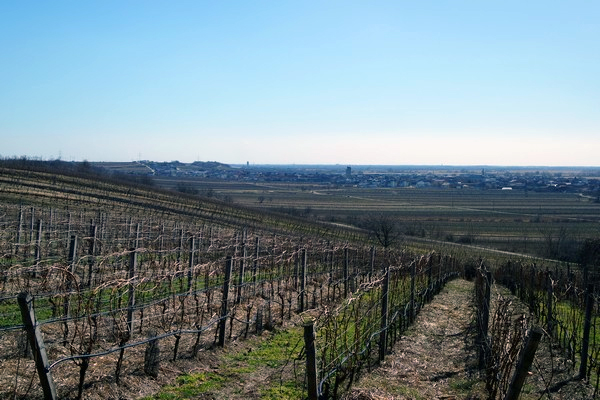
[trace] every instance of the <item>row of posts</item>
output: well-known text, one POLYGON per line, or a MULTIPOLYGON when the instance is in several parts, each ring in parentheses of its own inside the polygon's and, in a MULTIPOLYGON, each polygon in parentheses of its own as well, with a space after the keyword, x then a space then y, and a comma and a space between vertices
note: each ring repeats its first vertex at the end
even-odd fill
MULTIPOLYGON (((36 320, 33 304, 33 298, 28 292, 22 292, 18 297, 22 318, 35 361, 45 399, 50 400, 57 399, 56 390, 51 373, 43 339, 39 326, 36 320)), ((128 299, 126 323, 128 334, 128 339, 132 337, 134 330, 134 312, 136 303, 135 282, 137 267, 137 255, 136 248, 131 248, 129 255, 128 282, 128 299)), ((218 328, 218 346, 224 347, 225 343, 230 288, 233 265, 233 256, 226 256, 225 275, 223 284, 222 307, 218 328)), ((68 263, 70 275, 67 279, 66 292, 64 303, 64 313, 66 317, 64 322, 65 342, 68 335, 68 317, 70 313, 70 296, 76 271, 77 236, 73 235, 70 240, 68 263)), ((299 311, 305 311, 307 260, 307 254, 306 249, 302 249, 301 257, 299 311)), ((188 271, 188 290, 190 290, 193 278, 192 272, 194 261, 194 242, 192 238, 190 246, 190 267, 188 271)), ((243 285, 244 267, 243 257, 240 263, 240 275, 236 302, 241 302, 241 286, 243 285)), ((257 236, 256 241, 256 251, 258 255, 259 240, 257 236)), ((90 282, 92 270, 90 265, 88 280, 90 282)), ((257 279, 254 274, 253 279, 257 279)))
MULTIPOLYGON (((40 330, 35 320, 35 315, 32 305, 33 299, 28 293, 21 293, 18 298, 23 320, 33 352, 44 393, 47 399, 54 399, 56 395, 40 330)), ((487 343, 489 319, 490 287, 492 278, 490 272, 483 272, 479 278, 484 283, 478 287, 477 302, 479 306, 477 343, 479 350, 479 365, 482 370, 489 356, 487 343)), ((592 313, 594 304, 592 285, 588 285, 586 292, 585 313, 579 376, 585 378, 587 370, 592 313)), ((221 316, 219 323, 218 345, 224 347, 231 277, 233 266, 233 258, 229 255, 226 260, 221 316)), ((307 372, 309 376, 309 389, 310 399, 319 397, 311 376, 314 372, 316 383, 316 357, 314 350, 314 329, 313 324, 305 325, 304 339, 307 351, 307 372)), ((379 344, 379 358, 382 362, 386 355, 388 313, 389 268, 385 268, 381 309, 381 328, 379 344)), ((130 252, 127 324, 130 336, 134 332, 135 280, 137 265, 137 253, 133 247, 130 252)), ((71 276, 67 281, 67 292, 64 303, 65 316, 69 316, 70 291, 72 287, 72 279, 75 275, 77 238, 74 234, 70 241, 68 262, 71 276)), ((300 283, 299 312, 305 311, 307 259, 306 249, 302 249, 299 276, 300 283)), ((505 398, 510 399, 509 393, 520 392, 518 376, 523 376, 523 368, 526 372, 529 365, 518 366, 509 391, 505 398)), ((241 302, 241 289, 243 282, 246 254, 246 247, 242 246, 243 255, 240 262, 240 271, 237 292, 236 303, 241 302)), ((548 284, 547 324, 549 333, 553 328, 552 303, 552 285, 548 284)), ((529 334, 525 351, 526 354, 528 346, 533 347, 533 354, 541 336, 539 329, 533 329, 529 334)), ((188 291, 191 287, 193 278, 192 273, 194 261, 195 244, 193 238, 190 244, 190 256, 188 274, 188 291)), ((414 312, 414 300, 415 274, 413 265, 411 284, 411 316, 414 312)), ((92 224, 90 233, 92 238, 89 251, 92 256, 95 251, 95 241, 96 227, 92 224)), ((348 257, 346 248, 344 267, 344 276, 346 283, 348 277, 348 257)), ((88 275, 88 284, 91 284, 92 276, 93 258, 91 256, 88 275)), ((524 361, 534 356, 522 354, 524 361)), ((257 236, 256 241, 256 252, 258 253, 259 241, 257 236)), ((346 284, 344 292, 347 297, 348 289, 346 284)), ((136 246, 139 235, 139 224, 136 239, 136 246)), ((41 231, 41 220, 37 231, 41 231)), ((65 326, 66 336, 69 326, 65 326)))
MULTIPOLYGON (((479 367, 484 369, 489 357, 488 332, 492 277, 490 272, 484 271, 479 274, 476 296, 476 300, 478 307, 478 332, 476 340, 479 350, 479 367)), ((529 331, 525 340, 525 345, 520 353, 514 373, 505 396, 503 400, 517 400, 529 371, 543 333, 542 328, 535 327, 529 331)), ((314 322, 310 321, 304 325, 304 336, 306 356, 306 364, 308 391, 308 399, 313 400, 321 399, 321 394, 319 390, 315 339, 314 322)), ((381 329, 379 343, 379 361, 384 361, 387 350, 388 306, 389 282, 390 271, 388 266, 385 270, 382 292, 381 307, 381 329)), ((411 321, 414 317, 415 268, 413 263, 411 274, 411 286, 410 315, 411 321)), ((589 343, 589 331, 588 340, 584 339, 582 358, 587 350, 587 340, 589 343)), ((586 298, 586 312, 592 301, 586 298)), ((585 366, 581 369, 585 372, 585 366)), ((582 365, 586 364, 583 360, 582 365)))
MULTIPOLYGON (((584 264, 582 281, 586 284, 584 291, 584 311, 583 328, 581 342, 580 363, 577 379, 584 379, 587 377, 589 361, 589 351, 593 311, 595 303, 594 298, 594 285, 589 276, 589 267, 584 264)), ((545 315, 541 315, 546 321, 545 328, 549 335, 555 338, 557 334, 557 322, 554 313, 554 304, 556 300, 556 295, 554 292, 552 273, 548 268, 545 272, 545 315)), ((538 309, 538 299, 535 293, 535 264, 530 276, 528 300, 531 309, 538 309)), ((507 282, 514 286, 524 284, 512 282, 507 282)), ((522 298, 525 296, 521 290, 519 293, 522 298)), ((572 274, 568 273, 569 277, 572 274)), ((521 272, 521 278, 523 277, 521 272)))
MULTIPOLYGON (((477 323, 478 328, 476 342, 479 352, 479 363, 480 369, 484 369, 489 358, 488 333, 491 293, 492 273, 480 269, 476 289, 476 300, 478 308, 477 323)), ((503 400, 517 400, 519 396, 534 359, 539 343, 543 335, 543 330, 539 327, 534 327, 529 330, 525 339, 525 344, 519 355, 514 372, 503 400)), ((311 322, 304 325, 304 336, 307 358, 306 362, 308 385, 309 400, 318 400, 320 396, 318 385, 318 372, 317 372, 314 324, 311 322)), ((593 285, 589 283, 585 293, 585 312, 581 356, 581 361, 578 378, 584 380, 587 370, 592 313, 594 304, 593 291, 593 285)), ((382 312, 379 355, 380 362, 384 360, 386 349, 386 341, 388 305, 389 273, 389 268, 386 268, 382 301, 382 312)), ((548 288, 547 326, 549 333, 553 330, 552 307, 552 287, 549 283, 548 288)), ((413 270, 411 286, 411 310, 414 302, 414 272, 413 270)))
MULTIPOLYGON (((308 397, 309 400, 318 400, 323 396, 320 392, 318 378, 317 361, 315 341, 314 321, 309 321, 304 326, 304 340, 305 344, 308 397)), ((390 276, 390 269, 388 265, 384 269, 384 274, 382 286, 381 307, 381 320, 379 337, 378 356, 379 361, 383 362, 387 353, 389 320, 389 298, 390 276)), ((411 268, 411 288, 408 319, 412 322, 415 316, 416 263, 412 263, 411 268)), ((429 285, 433 284, 430 280, 429 285)))
MULTIPOLYGON (((25 292, 18 296, 24 324, 28 333, 36 364, 46 399, 55 399, 56 393, 48 366, 48 362, 42 337, 35 319, 31 296, 25 292)), ((135 282, 137 270, 137 256, 136 247, 132 248, 129 254, 127 322, 128 340, 133 336, 134 328, 134 311, 136 303, 135 288, 135 282)), ((233 265, 233 256, 227 256, 225 266, 225 274, 223 283, 222 306, 218 329, 218 346, 224 346, 225 342, 230 288, 233 265)), ((379 360, 383 361, 387 351, 388 305, 389 301, 390 269, 386 267, 383 281, 381 305, 381 329, 379 341, 379 360)), ((314 344, 314 329, 312 325, 305 327, 305 336, 307 352, 307 370, 309 374, 309 387, 312 399, 317 386, 316 381, 316 356, 314 344), (314 373, 314 379, 310 378, 314 373)), ((306 297, 307 252, 305 248, 300 251, 300 267, 297 276, 300 282, 298 311, 302 312, 307 308, 306 297)), ((77 245, 77 237, 73 235, 70 242, 68 263, 71 275, 67 282, 67 291, 64 303, 65 316, 69 315, 70 292, 75 274, 77 245)), ((415 266, 413 262, 411 275, 410 319, 414 318, 415 300, 415 266)), ((243 256, 240 262, 240 270, 236 302, 241 302, 241 288, 243 284, 245 251, 245 245, 242 249, 243 256)), ((193 255, 195 250, 193 238, 190 245, 190 267, 188 271, 188 290, 190 290, 193 280, 192 272, 194 261, 193 255)), ((344 266, 343 270, 344 278, 348 279, 348 253, 346 248, 344 266)), ((68 334, 67 318, 65 318, 65 339, 68 334)), ((88 281, 91 281, 92 268, 90 263, 88 281)), ((349 289, 346 281, 344 293, 348 294, 349 289)), ((93 239, 89 254, 93 254, 93 239)), ((139 224, 136 239, 136 245, 139 237, 139 224)), ((256 243, 257 254, 259 242, 257 237, 256 243)))
MULTIPOLYGON (((492 274, 482 266, 477 272, 475 290, 475 296, 477 325, 476 344, 478 351, 478 359, 479 369, 483 370, 487 368, 490 361, 494 356, 491 352, 488 333, 491 296, 492 274)), ((519 353, 517 363, 506 393, 503 400, 517 400, 527 377, 540 341, 544 331, 539 327, 534 327, 527 332, 524 346, 519 353)))

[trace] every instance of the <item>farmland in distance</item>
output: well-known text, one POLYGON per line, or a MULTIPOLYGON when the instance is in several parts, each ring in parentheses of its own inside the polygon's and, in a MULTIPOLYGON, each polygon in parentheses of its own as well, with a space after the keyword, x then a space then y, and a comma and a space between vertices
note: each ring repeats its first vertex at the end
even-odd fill
POLYGON ((579 243, 587 238, 600 236, 600 204, 595 199, 576 193, 527 191, 523 190, 500 190, 417 188, 380 188, 334 187, 327 185, 280 182, 251 183, 222 180, 213 180, 173 178, 154 178, 158 186, 174 188, 183 183, 198 192, 221 198, 234 203, 258 209, 273 211, 337 224, 361 227, 372 213, 384 213, 396 220, 405 239, 425 239, 448 243, 470 245, 569 261, 573 261, 579 243))

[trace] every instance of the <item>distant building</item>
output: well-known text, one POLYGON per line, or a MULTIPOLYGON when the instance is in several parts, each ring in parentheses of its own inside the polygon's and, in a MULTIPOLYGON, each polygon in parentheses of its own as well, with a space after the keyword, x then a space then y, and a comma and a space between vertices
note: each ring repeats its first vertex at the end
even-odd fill
POLYGON ((349 165, 346 169, 346 177, 349 178, 351 177, 351 168, 349 165))

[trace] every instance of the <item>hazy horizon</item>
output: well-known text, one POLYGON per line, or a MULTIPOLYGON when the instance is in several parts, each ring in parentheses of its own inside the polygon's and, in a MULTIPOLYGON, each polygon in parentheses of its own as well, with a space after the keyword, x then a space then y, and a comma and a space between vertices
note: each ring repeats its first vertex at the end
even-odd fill
POLYGON ((410 165, 594 167, 600 164, 600 52, 598 48, 600 3, 580 1, 566 3, 538 1, 522 2, 437 1, 416 3, 391 1, 272 2, 120 1, 77 2, 7 2, 0 4, 0 125, 0 157, 33 157, 71 161, 217 161, 230 164, 292 165, 410 165))
MULTIPOLYGON (((94 164, 111 163, 119 164, 122 163, 144 163, 148 162, 153 163, 172 163, 177 162, 187 164, 191 164, 195 162, 208 163, 214 162, 237 167, 283 167, 296 168, 307 167, 340 168, 344 170, 348 167, 355 168, 368 168, 372 167, 405 169, 403 168, 428 169, 452 169, 456 168, 467 169, 492 169, 496 168, 501 169, 508 169, 512 168, 521 169, 532 169, 536 168, 545 169, 599 169, 600 165, 503 165, 481 164, 378 164, 334 163, 330 164, 324 163, 314 163, 310 164, 304 163, 225 163, 218 160, 196 160, 189 162, 184 162, 180 160, 137 160, 125 161, 73 160, 73 162, 87 161, 94 164)), ((44 160, 48 162, 53 160, 44 160)))

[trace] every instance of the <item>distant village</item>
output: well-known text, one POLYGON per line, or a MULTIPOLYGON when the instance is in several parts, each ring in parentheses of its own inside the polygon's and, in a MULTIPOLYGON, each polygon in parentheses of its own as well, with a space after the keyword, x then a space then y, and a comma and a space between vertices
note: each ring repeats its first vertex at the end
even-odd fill
POLYGON ((375 166, 303 165, 229 165, 216 162, 205 162, 183 163, 177 161, 167 162, 136 161, 137 168, 131 168, 130 173, 142 174, 159 177, 194 177, 204 179, 249 182, 284 182, 367 188, 421 188, 499 190, 523 190, 579 193, 596 197, 600 195, 600 168, 584 167, 487 167, 431 166, 375 166))

